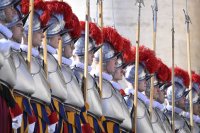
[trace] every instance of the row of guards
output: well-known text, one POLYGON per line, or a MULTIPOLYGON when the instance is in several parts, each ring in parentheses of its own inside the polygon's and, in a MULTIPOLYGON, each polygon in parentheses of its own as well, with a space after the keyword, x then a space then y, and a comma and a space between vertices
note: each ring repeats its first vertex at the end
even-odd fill
MULTIPOLYGON (((77 16, 73 13, 72 9, 66 2, 58 1, 26 0, 1 0, 0 5, 0 133, 74 133, 128 133, 132 132, 139 133, 200 133, 200 75, 196 74, 195 72, 191 73, 190 56, 188 58, 189 67, 188 72, 178 67, 174 67, 174 61, 171 69, 160 60, 155 54, 157 15, 157 0, 154 0, 153 13, 154 13, 153 26, 153 50, 144 46, 140 46, 140 14, 143 0, 136 0, 139 8, 136 45, 134 47, 129 40, 119 34, 116 29, 109 27, 103 27, 103 0, 98 0, 99 18, 99 25, 89 21, 90 11, 90 1, 86 0, 86 18, 85 22, 79 20, 77 16), (123 88, 119 82, 124 76, 128 88, 123 88)), ((190 18, 185 10, 186 17, 188 46, 190 45, 189 30, 190 18)), ((172 27, 172 56, 174 45, 174 27, 172 27)))

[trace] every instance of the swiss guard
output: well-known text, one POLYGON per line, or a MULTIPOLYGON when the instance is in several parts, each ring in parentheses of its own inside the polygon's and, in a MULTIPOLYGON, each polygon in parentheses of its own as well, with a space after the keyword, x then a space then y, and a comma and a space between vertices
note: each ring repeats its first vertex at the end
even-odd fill
MULTIPOLYGON (((137 123, 137 131, 143 133, 147 132, 151 132, 153 133, 153 128, 151 123, 150 118, 148 111, 148 107, 145 104, 148 99, 142 92, 144 92, 147 88, 148 85, 147 80, 149 80, 151 76, 150 74, 154 74, 158 69, 159 65, 158 61, 153 51, 143 46, 140 46, 139 49, 139 56, 140 54, 138 73, 138 81, 139 79, 138 86, 138 97, 137 123)), ((133 104, 134 88, 133 88, 135 80, 135 64, 133 63, 133 64, 127 67, 125 77, 127 82, 128 88, 125 89, 125 92, 127 96, 125 98, 127 102, 130 112, 131 110, 132 120, 134 116, 133 115, 134 113, 133 104)), ((135 62, 135 54, 134 57, 132 60, 132 62, 135 62)), ((135 47, 133 47, 133 53, 135 53, 135 47)))
MULTIPOLYGON (((85 102, 89 105, 89 109, 86 108, 87 112, 87 116, 83 115, 86 121, 84 122, 83 120, 83 123, 89 123, 92 132, 98 132, 96 133, 105 132, 102 123, 102 118, 103 118, 101 101, 99 91, 99 89, 95 80, 90 73, 92 69, 91 66, 93 62, 94 54, 101 47, 100 45, 102 42, 102 33, 95 23, 90 22, 89 25, 89 35, 88 54, 88 87, 86 92, 85 92, 87 97, 85 102)), ((81 26, 81 35, 77 41, 75 43, 75 48, 73 52, 74 56, 73 69, 73 71, 78 80, 80 86, 83 91, 84 87, 84 80, 83 76, 84 72, 84 65, 85 45, 85 22, 82 21, 80 22, 81 26)))
MULTIPOLYGON (((163 63, 162 61, 158 61, 157 63, 159 63, 159 67, 155 74, 154 75, 154 83, 153 81, 154 90, 153 99, 154 97, 153 104, 152 121, 151 120, 154 131, 155 132, 172 132, 170 122, 169 124, 168 118, 164 115, 165 107, 163 104, 165 101, 166 89, 166 85, 164 88, 163 86, 169 83, 171 79, 171 72, 169 68, 164 64, 163 63)), ((150 97, 150 91, 150 87, 148 87, 149 89, 146 90, 146 93, 147 97, 150 97)), ((150 99, 147 103, 148 107, 150 103, 150 99)), ((150 83, 150 80, 149 81, 150 83)))
MULTIPOLYGON (((199 96, 200 91, 199 86, 200 80, 200 76, 195 73, 193 73, 192 76, 192 95, 193 111, 193 118, 194 122, 193 131, 195 133, 199 133, 200 131, 200 127, 198 125, 200 122, 199 115, 198 117, 199 109, 199 99, 200 101, 199 96)), ((187 97, 186 111, 181 114, 185 117, 185 118, 188 124, 190 124, 190 115, 189 111, 190 113, 189 108, 190 110, 189 106, 190 108, 189 103, 189 95, 187 95, 186 99, 187 97)))
MULTIPOLYGON (((43 63, 47 61, 48 81, 51 87, 52 91, 52 104, 57 113, 57 115, 59 118, 58 124, 57 124, 55 132, 63 132, 64 128, 63 124, 67 122, 67 117, 65 113, 64 103, 68 98, 68 93, 67 89, 68 89, 65 83, 64 77, 62 73, 61 68, 58 63, 57 59, 55 57, 57 53, 57 49, 59 44, 59 42, 62 38, 62 35, 69 31, 66 29, 64 29, 65 23, 65 21, 68 22, 71 20, 72 16, 72 12, 71 8, 67 3, 63 2, 56 2, 58 1, 51 2, 47 1, 43 3, 45 4, 47 8, 47 12, 48 10, 50 14, 50 16, 47 23, 49 26, 46 31, 46 34, 47 44, 43 44, 40 48, 40 56, 43 60, 43 63), (47 56, 45 60, 45 57, 45 45, 47 49, 47 56)), ((45 64, 42 65, 45 67, 45 64)))
POLYGON ((0 69, 0 103, 1 104, 0 111, 0 132, 4 133, 11 132, 11 129, 17 130, 21 126, 23 110, 19 107, 22 103, 21 101, 19 106, 18 102, 13 95, 15 95, 17 91, 21 98, 25 96, 22 94, 32 94, 34 91, 34 87, 33 87, 28 86, 28 84, 24 85, 21 81, 19 83, 19 77, 23 79, 26 75, 28 79, 32 80, 29 73, 27 72, 25 63, 20 66, 19 65, 18 62, 21 62, 21 57, 19 54, 19 44, 13 41, 10 41, 18 38, 20 37, 16 37, 17 34, 22 35, 22 23, 23 18, 17 13, 19 13, 16 7, 17 7, 20 2, 20 0, 2 0, 0 6, 0 51, 1 59, 2 59, 0 63, 1 68, 0 69), (14 26, 18 23, 20 25, 21 25, 19 29, 18 29, 14 26), (24 73, 20 70, 24 69, 24 73), (17 55, 19 55, 15 58, 12 58, 16 56, 17 55), (16 70, 16 69, 19 66, 20 68, 16 70), (15 32, 13 36, 12 32, 15 32), (22 74, 21 77, 18 75, 22 74))
MULTIPOLYGON (((101 100, 102 110, 103 116, 105 116, 105 119, 103 123, 105 130, 105 132, 110 133, 114 132, 115 133, 121 132, 120 131, 120 126, 119 126, 123 121, 124 120, 123 109, 121 105, 121 100, 117 97, 122 95, 114 88, 110 82, 113 78, 112 74, 114 74, 116 67, 117 58, 119 54, 119 52, 117 52, 117 48, 120 46, 119 50, 121 49, 123 44, 123 40, 122 38, 116 30, 110 27, 106 27, 104 28, 103 29, 103 44, 102 49, 103 55, 102 69, 103 71, 102 76, 103 80, 102 85, 102 96, 101 100)), ((100 53, 98 52, 96 53, 95 54, 95 68, 92 73, 96 79, 98 82, 99 80, 99 71, 98 71, 101 64, 99 64, 100 53)))
MULTIPOLYGON (((35 10, 33 16, 33 25, 32 29, 33 31, 32 38, 33 36, 32 44, 33 48, 32 49, 31 64, 30 62, 31 67, 30 71, 34 81, 31 85, 35 86, 35 91, 31 96, 31 103, 34 113, 36 117, 36 121, 35 126, 33 132, 37 132, 41 133, 46 132, 54 132, 55 130, 55 126, 58 121, 56 114, 51 105, 51 89, 48 82, 46 76, 45 78, 45 73, 41 64, 42 60, 40 57, 38 49, 42 44, 42 40, 44 37, 43 32, 48 28, 47 24, 46 26, 47 20, 42 17, 45 14, 49 14, 47 10, 44 9, 46 8, 43 4, 39 3, 34 3, 35 10)), ((22 55, 27 62, 28 46, 28 28, 30 23, 30 17, 29 17, 25 24, 24 29, 24 42, 20 47, 22 51, 22 55)), ((29 3, 28 1, 24 1, 22 5, 22 11, 25 15, 26 14, 28 13, 29 3)))
MULTIPOLYGON (((65 83, 66 88, 67 86, 67 98, 64 102, 65 110, 65 112, 67 116, 68 117, 67 122, 69 122, 64 125, 64 132, 75 133, 73 132, 77 132, 81 129, 76 129, 81 126, 76 122, 77 120, 78 114, 80 114, 81 110, 84 106, 84 100, 82 90, 78 83, 77 79, 74 74, 72 69, 71 68, 72 63, 73 65, 73 61, 71 58, 73 54, 74 46, 74 44, 81 34, 81 28, 79 20, 75 14, 72 14, 72 19, 69 21, 65 21, 65 28, 69 30, 71 30, 70 31, 62 35, 62 65, 61 69, 64 77, 65 83)), ((56 57, 57 60, 59 60, 58 54, 53 56, 56 57)))
POLYGON ((164 113, 166 109, 166 106, 164 104, 165 102, 166 90, 168 86, 171 86, 171 72, 169 68, 161 61, 160 64, 160 66, 158 70, 155 74, 154 83, 154 87, 157 84, 159 86, 158 95, 156 99, 154 99, 153 105, 155 112, 156 113, 157 113, 165 130, 166 133, 171 133, 172 131, 172 129, 170 123, 168 119, 164 113))
MULTIPOLYGON (((184 132, 191 133, 190 128, 183 116, 180 114, 185 110, 186 104, 186 97, 189 92, 190 91, 186 91, 186 89, 189 85, 189 76, 187 72, 182 69, 178 67, 175 67, 174 71, 175 73, 174 83, 175 95, 175 121, 174 119, 175 125, 175 131, 180 132, 184 132)), ((166 108, 167 109, 165 114, 166 114, 171 124, 172 120, 172 86, 169 86, 167 90, 167 99, 169 103, 166 108)))
POLYGON ((34 128, 36 118, 35 117, 30 104, 31 95, 35 92, 35 86, 31 86, 29 85, 33 83, 33 78, 29 71, 29 70, 26 63, 21 54, 20 45, 23 35, 23 26, 27 19, 28 15, 22 16, 21 11, 20 5, 15 5, 16 13, 16 14, 13 18, 12 22, 6 25, 13 33, 12 40, 11 38, 12 42, 11 56, 13 60, 16 70, 16 83, 13 89, 15 100, 21 110, 23 110, 23 115, 22 119, 18 117, 18 122, 15 123, 14 122, 12 127, 15 131, 17 129, 18 132, 24 132, 28 131, 31 132, 34 128), (19 123, 21 125, 19 129, 18 126, 19 123))
POLYGON ((133 131, 132 128, 132 121, 130 113, 128 107, 124 98, 125 96, 126 95, 122 86, 119 82, 120 81, 121 81, 124 75, 124 71, 128 65, 129 65, 132 58, 133 54, 131 50, 131 45, 130 41, 124 38, 123 39, 123 49, 120 51, 117 52, 121 52, 119 56, 118 56, 116 68, 115 72, 112 74, 113 78, 111 82, 112 86, 113 86, 117 93, 123 109, 124 119, 124 121, 120 124, 120 128, 121 132, 129 132, 133 131))

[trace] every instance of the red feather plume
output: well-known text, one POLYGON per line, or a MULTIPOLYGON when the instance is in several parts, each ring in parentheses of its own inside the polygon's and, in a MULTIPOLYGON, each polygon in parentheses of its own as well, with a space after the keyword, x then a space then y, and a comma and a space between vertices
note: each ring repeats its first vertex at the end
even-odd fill
MULTIPOLYGON (((44 11, 40 17, 41 25, 44 26, 45 26, 50 18, 50 14, 49 10, 47 10, 46 4, 41 0, 35 0, 34 3, 34 10, 40 10, 44 11)), ((24 14, 28 14, 29 12, 29 1, 27 0, 22 0, 21 3, 21 12, 24 14)))
POLYGON ((66 29, 72 29, 72 31, 70 33, 71 37, 74 38, 79 38, 81 34, 81 28, 79 20, 77 16, 73 13, 71 21, 66 23, 65 26, 66 29))
MULTIPOLYGON (((97 45, 100 45, 103 41, 103 37, 102 32, 98 26, 94 23, 90 22, 89 25, 89 36, 93 39, 94 39, 97 45)), ((80 21, 81 29, 83 31, 85 31, 85 22, 84 21, 80 21)))
POLYGON ((126 64, 127 62, 127 64, 132 62, 132 59, 134 55, 133 54, 131 46, 131 43, 128 39, 124 38, 123 39, 123 43, 124 41, 123 46, 123 58, 125 62, 126 64))
MULTIPOLYGON (((140 63, 144 63, 144 64, 146 68, 149 72, 149 73, 153 73, 157 71, 158 70, 160 65, 159 61, 156 57, 154 51, 144 46, 140 46, 139 49, 139 61, 140 63)), ((133 55, 132 60, 133 64, 135 62, 136 54, 136 47, 132 47, 132 50, 131 51, 133 55)))
POLYGON ((64 20, 65 22, 69 22, 72 18, 72 10, 70 6, 66 3, 65 2, 53 1, 48 1, 46 2, 45 2, 47 9, 51 14, 63 14, 64 16, 64 20))
POLYGON ((176 77, 179 77, 183 79, 184 86, 185 85, 188 89, 189 85, 189 76, 187 72, 187 71, 184 70, 178 67, 175 67, 174 69, 174 73, 176 77))
POLYGON ((169 82, 169 76, 171 80, 171 77, 170 70, 161 60, 160 62, 160 66, 157 72, 157 77, 160 81, 165 82, 169 82))
POLYGON ((160 64, 160 62, 155 56, 153 57, 154 56, 149 56, 149 58, 145 61, 144 62, 145 66, 149 73, 152 73, 150 74, 157 72, 159 68, 160 64))
POLYGON ((199 75, 195 73, 193 73, 192 76, 192 81, 196 83, 200 84, 200 75, 199 75))
POLYGON ((115 29, 111 27, 106 27, 102 29, 103 33, 103 38, 104 42, 108 42, 109 43, 113 46, 116 51, 121 52, 123 48, 123 40, 121 36, 116 30, 117 29, 115 29))

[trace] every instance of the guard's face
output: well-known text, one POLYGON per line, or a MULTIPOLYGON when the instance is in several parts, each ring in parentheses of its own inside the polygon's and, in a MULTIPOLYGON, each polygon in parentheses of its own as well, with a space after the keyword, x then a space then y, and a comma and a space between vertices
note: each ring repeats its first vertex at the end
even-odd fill
POLYGON ((195 115, 199 115, 199 104, 193 104, 193 112, 195 115))
POLYGON ((113 79, 118 80, 116 81, 121 80, 122 80, 123 75, 124 73, 124 69, 123 71, 122 67, 119 67, 119 69, 118 67, 113 75, 113 79))
POLYGON ((94 55, 94 51, 89 51, 88 54, 88 65, 91 66, 93 61, 94 55))
POLYGON ((20 22, 19 22, 14 26, 11 28, 11 30, 13 34, 12 39, 13 37, 13 40, 19 43, 21 43, 22 38, 23 34, 23 24, 21 20, 20 22))
POLYGON ((64 55, 67 59, 68 58, 72 57, 74 48, 74 42, 71 42, 71 44, 67 44, 69 45, 65 46, 64 51, 64 55))
POLYGON ((159 93, 160 89, 158 85, 157 85, 155 86, 154 87, 154 97, 153 95, 154 99, 157 99, 159 97, 159 93))
POLYGON ((33 32, 33 39, 32 43, 33 47, 37 47, 41 45, 44 37, 43 32, 44 31, 40 30, 36 32, 33 32))
POLYGON ((50 44, 52 47, 57 48, 58 48, 59 40, 61 40, 61 36, 60 35, 56 35, 54 36, 53 36, 49 38, 50 44))
POLYGON ((107 62, 106 67, 107 67, 107 71, 109 74, 113 74, 114 73, 116 69, 117 57, 115 57, 111 59, 107 62))
POLYGON ((184 96, 182 97, 181 98, 178 102, 177 100, 177 105, 176 106, 184 110, 185 110, 186 100, 186 98, 184 96))
POLYGON ((138 91, 141 92, 145 91, 147 86, 147 81, 144 79, 138 82, 138 91))
POLYGON ((157 92, 159 92, 158 95, 158 99, 157 97, 158 103, 159 101, 162 105, 163 104, 165 100, 166 91, 165 90, 161 90, 157 92))
POLYGON ((8 22, 11 22, 13 18, 16 14, 17 13, 14 7, 13 6, 13 5, 6 7, 4 10, 6 18, 7 23, 8 22))

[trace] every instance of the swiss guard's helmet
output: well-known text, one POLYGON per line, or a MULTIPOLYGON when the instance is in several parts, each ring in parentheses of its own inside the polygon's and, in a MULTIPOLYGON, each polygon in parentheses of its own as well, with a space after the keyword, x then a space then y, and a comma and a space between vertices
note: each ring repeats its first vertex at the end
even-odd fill
POLYGON ((49 26, 46 32, 47 37, 51 37, 57 35, 61 35, 61 36, 68 32, 69 30, 65 28, 64 27, 66 22, 70 21, 72 18, 72 10, 70 6, 66 3, 65 2, 51 1, 48 1, 44 2, 46 6, 48 11, 49 11, 51 16, 48 20, 47 26, 48 24, 49 26))
POLYGON ((62 35, 62 41, 63 45, 62 45, 63 47, 68 46, 66 45, 73 43, 71 42, 75 43, 76 40, 80 37, 81 33, 81 26, 78 18, 73 12, 72 19, 69 21, 65 22, 65 27, 66 29, 71 30, 71 31, 62 35))
MULTIPOLYGON (((149 80, 152 75, 153 74, 158 70, 160 63, 159 65, 158 60, 155 56, 154 52, 148 48, 144 47, 145 46, 140 46, 139 49, 139 53, 140 57, 138 71, 138 79, 139 81, 144 80, 149 80)), ((135 54, 134 55, 132 59, 132 65, 128 66, 126 69, 125 77, 127 81, 131 83, 132 85, 135 81, 135 54)), ((132 53, 137 53, 136 52, 136 48, 134 47, 132 47, 132 53)))
MULTIPOLYGON (((110 27, 107 27, 103 28, 103 44, 102 48, 103 56, 103 63, 107 62, 108 61, 113 58, 118 56, 122 50, 123 46, 123 40, 121 36, 114 28, 110 27)), ((99 61, 99 57, 100 53, 98 52, 96 53, 95 54, 95 60, 98 61, 99 61)))
POLYGON ((8 6, 13 5, 20 2, 20 0, 1 0, 0 5, 0 10, 2 10, 6 8, 8 6))
MULTIPOLYGON (((102 42, 102 33, 100 29, 99 29, 95 23, 90 22, 89 25, 89 38, 88 51, 93 51, 94 53, 103 45, 99 46, 102 42)), ((75 48, 73 52, 74 55, 83 56, 84 56, 85 50, 85 22, 82 21, 80 22, 82 31, 81 34, 80 38, 77 40, 74 46, 75 46, 75 48)))
MULTIPOLYGON (((186 91, 186 87, 187 89, 189 85, 189 76, 187 72, 182 69, 178 67, 177 66, 174 70, 175 74, 174 81, 175 97, 175 101, 179 101, 182 97, 186 97, 189 92, 190 91, 186 91)), ((172 86, 170 86, 169 88, 168 86, 167 93, 167 98, 169 102, 172 102, 172 86)))

